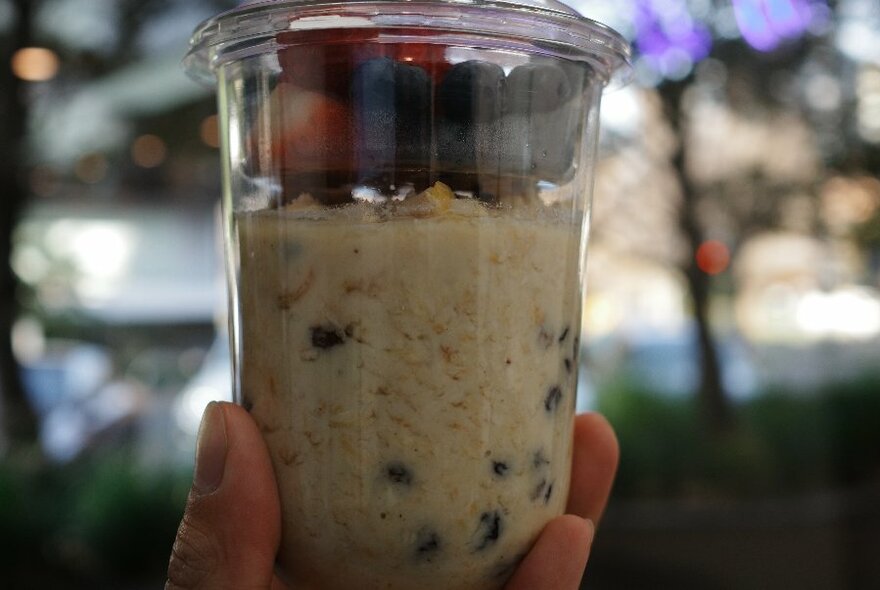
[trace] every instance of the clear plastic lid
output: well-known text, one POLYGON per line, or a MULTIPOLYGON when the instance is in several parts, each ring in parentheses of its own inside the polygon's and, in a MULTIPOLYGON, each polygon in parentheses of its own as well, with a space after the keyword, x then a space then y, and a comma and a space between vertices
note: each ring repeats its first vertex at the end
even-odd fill
POLYGON ((185 60, 185 68, 197 81, 214 82, 216 68, 227 62, 277 50, 276 36, 283 31, 364 28, 435 30, 448 42, 451 36, 460 35, 462 44, 503 48, 521 48, 524 42, 530 46, 529 50, 567 59, 590 62, 605 82, 620 78, 630 59, 629 45, 619 34, 606 26, 581 16, 571 8, 555 0, 349 0, 248 0, 239 7, 208 20, 197 28, 191 40, 191 50, 185 60))

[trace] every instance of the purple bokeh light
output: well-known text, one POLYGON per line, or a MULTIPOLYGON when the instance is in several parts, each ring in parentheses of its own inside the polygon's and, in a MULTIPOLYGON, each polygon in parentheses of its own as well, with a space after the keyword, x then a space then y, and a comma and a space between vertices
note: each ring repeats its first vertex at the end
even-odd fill
POLYGON ((810 26, 814 13, 814 7, 819 4, 824 4, 824 0, 733 0, 734 13, 742 36, 749 45, 760 51, 770 51, 776 48, 784 41, 801 36, 810 26))
POLYGON ((682 67, 689 71, 693 64, 707 57, 712 44, 712 37, 707 27, 694 19, 687 7, 685 0, 640 0, 636 3, 634 13, 635 43, 642 56, 652 69, 668 77, 676 73, 680 75, 682 67))

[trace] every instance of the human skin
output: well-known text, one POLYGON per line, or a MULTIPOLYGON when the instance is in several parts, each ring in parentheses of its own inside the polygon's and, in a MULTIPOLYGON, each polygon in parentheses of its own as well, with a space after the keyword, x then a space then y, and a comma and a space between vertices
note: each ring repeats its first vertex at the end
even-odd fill
MULTIPOLYGON (((275 561, 281 538, 281 515, 276 483, 266 445, 254 421, 242 407, 226 403, 212 403, 206 410, 199 436, 193 485, 171 555, 165 590, 305 590, 287 586, 275 575, 275 561)), ((506 586, 505 590, 574 590, 579 587, 595 533, 595 524, 599 522, 608 500, 619 457, 619 450, 613 429, 599 414, 583 414, 575 419, 572 473, 566 513, 549 522, 506 586)))

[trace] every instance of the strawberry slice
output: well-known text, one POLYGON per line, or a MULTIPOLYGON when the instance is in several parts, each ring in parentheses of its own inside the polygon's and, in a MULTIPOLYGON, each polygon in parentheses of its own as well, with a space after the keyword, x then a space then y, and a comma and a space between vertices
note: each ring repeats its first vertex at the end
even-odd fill
POLYGON ((435 83, 441 80, 450 67, 445 57, 447 46, 439 44, 418 42, 391 43, 383 42, 383 38, 404 36, 414 39, 436 34, 429 31, 413 29, 366 28, 362 29, 334 29, 303 31, 286 31, 279 34, 276 39, 279 45, 278 58, 282 70, 281 79, 301 87, 324 93, 335 98, 346 100, 349 94, 351 77, 357 67, 374 58, 387 57, 399 62, 423 68, 435 83))
POLYGON ((256 121, 272 122, 268 125, 256 125, 251 134, 251 148, 255 154, 263 153, 261 168, 279 170, 285 176, 309 172, 346 169, 351 166, 352 152, 352 117, 347 105, 325 95, 301 88, 286 82, 279 82, 256 121), (268 153, 262 151, 268 146, 268 153))

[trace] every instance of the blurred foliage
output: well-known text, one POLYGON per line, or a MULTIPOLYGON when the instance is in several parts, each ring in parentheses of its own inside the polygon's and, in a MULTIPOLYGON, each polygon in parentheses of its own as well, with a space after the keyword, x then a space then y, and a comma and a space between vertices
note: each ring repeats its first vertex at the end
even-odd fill
POLYGON ((146 471, 134 462, 130 452, 118 450, 69 465, 49 467, 21 460, 0 464, 0 575, 6 588, 42 588, 89 589, 131 587, 132 581, 143 580, 147 588, 161 583, 189 486, 190 473, 166 470, 146 471))
MULTIPOLYGON (((720 437, 705 437, 694 399, 665 397, 639 388, 623 379, 601 392, 599 408, 612 422, 621 441, 622 459, 615 489, 615 498, 681 498, 687 500, 756 499, 830 490, 880 478, 880 375, 871 375, 808 392, 772 391, 736 406, 738 428, 720 437)), ((21 456, 0 464, 0 576, 8 588, 112 589, 153 586, 161 583, 190 482, 189 470, 145 470, 130 449, 121 448, 91 455, 67 466, 53 466, 21 456)))
POLYGON ((866 250, 875 250, 880 249, 880 209, 879 207, 871 217, 854 228, 852 237, 857 245, 866 250))
POLYGON ((621 380, 601 393, 599 407, 615 427, 620 441, 622 459, 615 486, 615 496, 622 498, 649 497, 679 497, 696 499, 779 497, 794 493, 826 490, 880 479, 880 375, 867 375, 861 378, 808 392, 772 391, 736 406, 738 428, 720 436, 708 437, 702 432, 695 400, 666 397, 641 389, 621 380))

